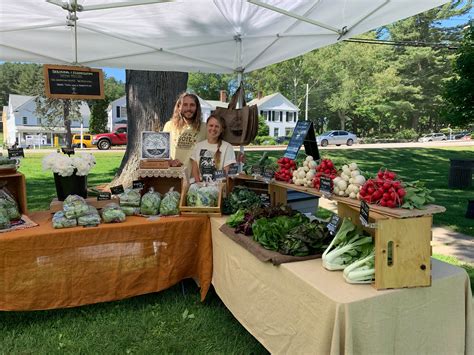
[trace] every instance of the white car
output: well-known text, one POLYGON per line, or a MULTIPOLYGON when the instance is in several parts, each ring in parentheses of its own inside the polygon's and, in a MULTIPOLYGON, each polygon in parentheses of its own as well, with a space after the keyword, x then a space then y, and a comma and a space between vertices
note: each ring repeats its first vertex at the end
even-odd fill
POLYGON ((439 141, 443 141, 447 140, 447 136, 445 134, 441 133, 429 133, 431 134, 426 134, 419 138, 418 141, 419 142, 424 142, 439 141))
POLYGON ((350 146, 357 142, 357 136, 352 133, 346 131, 338 130, 332 130, 334 131, 329 131, 322 134, 316 137, 317 142, 320 146, 324 147, 330 144, 334 144, 338 146, 344 144, 350 146))

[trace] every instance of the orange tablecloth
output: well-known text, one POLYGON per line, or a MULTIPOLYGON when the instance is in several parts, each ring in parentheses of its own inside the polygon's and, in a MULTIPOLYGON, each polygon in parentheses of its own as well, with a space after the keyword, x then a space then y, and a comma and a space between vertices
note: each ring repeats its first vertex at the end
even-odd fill
POLYGON ((39 212, 29 215, 35 222, 40 223, 38 227, 6 233, 0 235, 0 310, 33 310, 62 308, 122 299, 129 297, 163 290, 186 278, 193 277, 199 279, 201 290, 201 299, 203 300, 210 286, 212 274, 212 247, 209 217, 171 217, 154 220, 138 217, 127 217, 127 222, 115 224, 102 224, 97 227, 78 227, 66 229, 52 229, 51 214, 47 212, 39 212))

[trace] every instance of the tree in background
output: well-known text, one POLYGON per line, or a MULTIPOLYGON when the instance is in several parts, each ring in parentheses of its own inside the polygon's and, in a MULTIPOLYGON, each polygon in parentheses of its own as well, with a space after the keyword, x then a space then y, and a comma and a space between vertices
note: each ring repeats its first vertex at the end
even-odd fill
POLYGON ((444 115, 448 121, 454 126, 462 127, 466 127, 474 122, 474 24, 472 21, 470 25, 466 30, 464 38, 457 54, 459 54, 454 63, 454 71, 456 76, 446 83, 444 96, 448 104, 444 111, 444 115))
POLYGON ((233 81, 235 81, 235 75, 227 74, 216 74, 194 73, 190 73, 188 83, 187 85, 189 89, 205 100, 219 100, 220 96, 220 91, 224 90, 228 93, 230 93, 233 86, 233 81))
POLYGON ((35 96, 44 92, 44 83, 42 67, 41 65, 35 64, 11 63, 7 62, 7 63, 0 64, 0 107, 7 106, 10 93, 11 94, 28 95, 35 96))
POLYGON ((269 127, 266 122, 265 118, 261 115, 259 115, 258 120, 258 127, 257 136, 268 136, 269 134, 269 127))

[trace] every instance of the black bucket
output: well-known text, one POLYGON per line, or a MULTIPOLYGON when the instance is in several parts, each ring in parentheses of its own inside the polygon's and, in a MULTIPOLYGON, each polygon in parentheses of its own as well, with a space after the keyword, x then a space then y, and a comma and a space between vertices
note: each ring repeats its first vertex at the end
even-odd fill
POLYGON ((468 205, 465 217, 467 218, 474 219, 474 200, 468 200, 468 205))
POLYGON ((74 174, 70 176, 64 177, 54 172, 54 177, 57 195, 59 201, 64 201, 68 195, 78 195, 84 198, 87 198, 87 176, 78 176, 74 174))

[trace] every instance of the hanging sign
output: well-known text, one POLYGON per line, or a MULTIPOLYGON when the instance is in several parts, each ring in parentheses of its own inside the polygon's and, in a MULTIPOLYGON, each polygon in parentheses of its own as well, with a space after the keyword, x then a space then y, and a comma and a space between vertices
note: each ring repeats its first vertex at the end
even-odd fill
POLYGON ((286 150, 284 156, 295 161, 301 146, 304 145, 305 151, 306 154, 312 156, 315 160, 319 160, 320 158, 315 136, 313 124, 311 121, 298 121, 294 129, 293 134, 288 145, 286 150))
POLYGON ((53 65, 44 65, 43 69, 45 84, 45 93, 48 98, 63 99, 105 99, 104 91, 103 74, 102 69, 95 69, 86 67, 53 65))
POLYGON ((327 225, 327 227, 331 235, 335 235, 338 229, 341 219, 337 214, 333 214, 330 220, 327 225))

